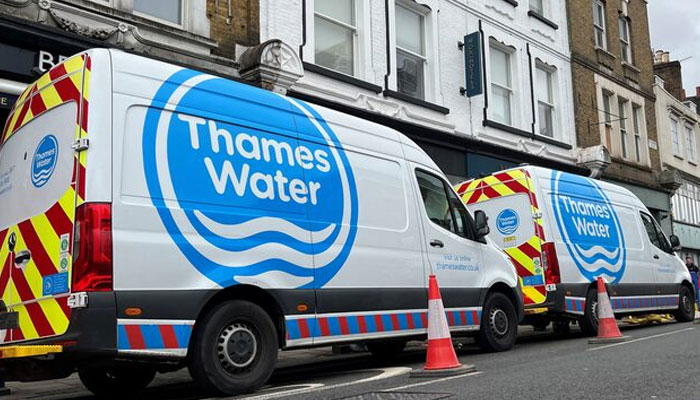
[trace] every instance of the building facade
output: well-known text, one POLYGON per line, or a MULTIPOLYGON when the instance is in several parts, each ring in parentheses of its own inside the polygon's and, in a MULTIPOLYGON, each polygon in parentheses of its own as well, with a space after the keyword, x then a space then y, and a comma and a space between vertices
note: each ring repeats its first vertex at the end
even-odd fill
POLYGON ((700 260, 700 163, 698 137, 700 133, 700 117, 697 112, 697 104, 686 99, 683 87, 680 62, 670 60, 668 52, 656 51, 654 61, 655 80, 654 93, 656 97, 656 108, 657 130, 659 137, 659 150, 663 167, 677 172, 680 177, 680 184, 672 198, 672 209, 673 233, 679 237, 682 247, 681 254, 684 258, 688 256, 692 257, 697 265, 700 260))
POLYGON ((520 2, 509 0, 299 0, 284 2, 261 0, 260 5, 261 43, 276 38, 287 44, 303 63, 303 76, 289 88, 290 95, 337 109, 396 128, 413 139, 426 150, 454 182, 525 162, 586 173, 585 169, 574 166, 577 159, 569 48, 566 18, 566 2, 547 0, 520 2))
POLYGON ((238 65, 234 58, 236 45, 251 46, 258 44, 259 34, 258 3, 244 0, 161 0, 157 1, 145 0, 0 0, 0 121, 3 125, 16 96, 23 91, 27 84, 64 59, 87 48, 100 47, 114 47, 195 68, 232 77, 238 77, 238 65))
POLYGON ((674 189, 676 174, 664 172, 660 157, 655 106, 653 60, 650 45, 646 0, 569 1, 568 16, 574 88, 574 100, 577 143, 583 148, 603 144, 610 154, 611 162, 603 172, 602 178, 624 186, 637 195, 651 211, 667 233, 671 233, 671 206, 670 197, 674 189))

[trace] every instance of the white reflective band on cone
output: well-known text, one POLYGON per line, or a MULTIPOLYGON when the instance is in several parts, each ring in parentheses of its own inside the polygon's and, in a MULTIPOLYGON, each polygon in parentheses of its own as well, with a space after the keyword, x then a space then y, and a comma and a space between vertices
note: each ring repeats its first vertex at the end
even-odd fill
POLYGON ((448 338, 450 337, 448 325, 444 308, 441 299, 437 299, 433 300, 429 300, 429 306, 428 315, 429 319, 428 324, 428 340, 448 338))
POLYGON ((609 299, 606 293, 602 292, 603 293, 598 293, 598 319, 610 318, 614 318, 612 307, 609 299))

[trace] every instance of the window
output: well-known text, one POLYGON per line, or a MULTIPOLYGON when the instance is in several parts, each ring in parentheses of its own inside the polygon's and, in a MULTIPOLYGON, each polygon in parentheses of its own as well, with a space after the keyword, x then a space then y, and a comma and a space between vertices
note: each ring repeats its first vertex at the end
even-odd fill
POLYGON ((686 136, 687 156, 689 161, 693 162, 697 162, 697 152, 694 132, 693 127, 687 124, 685 127, 686 132, 686 136))
POLYGON ((161 0, 157 1, 149 0, 133 0, 133 12, 139 14, 143 14, 178 25, 182 25, 182 0, 161 0))
POLYGON ((634 139, 634 143, 636 159, 637 162, 641 163, 642 159, 642 151, 641 138, 640 123, 641 107, 637 105, 633 105, 633 119, 634 139))
POLYGON ((533 12, 543 16, 545 15, 544 10, 544 0, 530 0, 529 3, 529 10, 533 12))
POLYGON ((700 185, 684 180, 682 186, 677 190, 672 198, 673 216, 673 220, 689 224, 700 225, 700 185))
POLYGON ((606 146, 610 151, 612 148, 612 133, 613 135, 612 126, 612 119, 611 110, 612 94, 604 90, 602 94, 603 100, 604 123, 605 127, 605 142, 606 146))
POLYGON ((536 76, 538 111, 539 134, 545 136, 552 138, 554 137, 554 132, 555 110, 553 88, 553 72, 538 62, 536 68, 536 76))
POLYGON ((353 76, 355 72, 355 39, 357 32, 355 5, 354 0, 314 0, 314 21, 315 63, 322 66, 353 76))
POLYGON ((511 66, 511 54, 500 47, 492 43, 490 50, 491 99, 489 107, 491 110, 491 117, 496 121, 509 125, 513 124, 511 115, 513 90, 511 66))
POLYGON ((625 17, 621 17, 618 19, 619 37, 620 35, 622 61, 626 63, 631 64, 632 62, 629 32, 629 21, 625 17))
POLYGON ((595 0, 593 3, 593 14, 594 34, 595 46, 603 49, 607 49, 606 31, 605 16, 605 7, 604 3, 600 0, 595 0))
POLYGON ((422 198, 428 218, 434 223, 444 229, 464 237, 471 238, 471 218, 464 206, 448 185, 440 178, 431 174, 417 170, 416 175, 422 198))
POLYGON ((679 121, 674 117, 670 117, 671 129, 671 134, 673 154, 678 157, 682 157, 681 146, 679 135, 679 121))
POLYGON ((397 3, 395 9, 396 43, 397 75, 397 88, 398 92, 418 99, 425 99, 425 72, 427 59, 425 45, 425 19, 424 15, 397 3))
POLYGON ((652 244, 659 249, 663 251, 668 253, 672 253, 672 249, 669 243, 660 227, 653 218, 649 215, 645 213, 641 212, 640 214, 646 232, 652 244))
POLYGON ((620 129, 620 135, 622 158, 627 159, 628 157, 628 144, 627 142, 628 138, 627 127, 626 108, 628 102, 621 98, 618 101, 618 107, 619 109, 618 114, 620 129))

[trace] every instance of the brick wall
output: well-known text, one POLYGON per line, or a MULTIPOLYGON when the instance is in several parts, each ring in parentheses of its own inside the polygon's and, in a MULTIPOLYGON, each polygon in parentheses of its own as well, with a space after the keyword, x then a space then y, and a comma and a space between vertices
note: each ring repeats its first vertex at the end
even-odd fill
MULTIPOLYGON (((644 100, 647 138, 652 141, 657 141, 655 107, 655 99, 653 91, 653 56, 651 51, 648 25, 647 4, 646 0, 630 0, 627 4, 627 19, 629 23, 632 60, 631 66, 622 62, 622 48, 618 28, 618 19, 624 16, 623 7, 624 0, 608 0, 604 2, 605 12, 607 49, 595 48, 592 0, 575 0, 567 2, 569 36, 572 55, 572 66, 577 142, 581 148, 602 143, 602 137, 600 128, 603 105, 598 103, 594 73, 645 99, 644 100)), ((658 186, 656 174, 661 169, 659 151, 648 147, 651 171, 648 167, 637 166, 633 163, 614 158, 612 164, 606 171, 605 175, 613 179, 650 186, 658 186)), ((613 111, 618 106, 613 105, 613 111)))
POLYGON ((218 41, 218 48, 212 51, 216 55, 233 59, 235 54, 235 45, 252 46, 259 44, 259 2, 256 0, 209 0, 207 3, 207 15, 210 20, 211 39, 218 41), (229 12, 229 1, 230 3, 230 15, 229 12))

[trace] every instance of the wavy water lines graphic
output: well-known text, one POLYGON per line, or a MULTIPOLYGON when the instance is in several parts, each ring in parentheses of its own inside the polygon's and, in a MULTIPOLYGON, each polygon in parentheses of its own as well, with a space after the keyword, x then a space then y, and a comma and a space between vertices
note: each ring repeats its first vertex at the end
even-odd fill
POLYGON ((301 223, 270 215, 253 215, 248 219, 232 223, 219 221, 201 210, 185 210, 178 200, 169 163, 168 137, 178 105, 191 89, 211 80, 224 80, 215 77, 184 70, 175 74, 161 88, 152 103, 161 105, 162 110, 149 109, 144 126, 144 167, 153 202, 167 230, 181 251, 200 272, 222 286, 276 277, 291 287, 310 287, 324 284, 335 274, 347 257, 354 238, 357 213, 356 196, 352 172, 346 168, 347 160, 342 152, 342 147, 334 147, 337 141, 326 125, 304 105, 285 98, 291 104, 302 112, 316 128, 326 142, 339 176, 339 184, 342 188, 342 199, 337 199, 338 207, 342 203, 342 219, 336 223, 331 222, 312 230, 310 222, 301 223))

